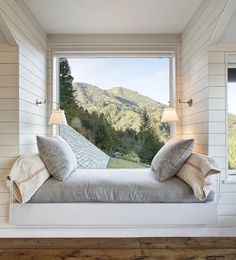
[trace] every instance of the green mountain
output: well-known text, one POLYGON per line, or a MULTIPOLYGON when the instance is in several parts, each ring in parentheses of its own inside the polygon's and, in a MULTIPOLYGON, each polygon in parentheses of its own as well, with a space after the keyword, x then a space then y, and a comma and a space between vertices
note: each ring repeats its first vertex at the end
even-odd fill
POLYGON ((229 169, 236 169, 236 115, 232 114, 228 114, 228 142, 229 164, 229 169))
POLYGON ((99 114, 103 113, 104 115, 116 130, 124 130, 128 128, 131 128, 139 132, 140 122, 140 115, 143 110, 146 110, 152 120, 152 124, 159 133, 160 129, 160 121, 163 109, 166 105, 156 101, 135 91, 121 87, 114 87, 108 90, 104 90, 96 86, 86 83, 78 82, 73 83, 73 88, 76 90, 75 95, 79 105, 88 110, 90 113, 94 111, 98 112, 99 114))

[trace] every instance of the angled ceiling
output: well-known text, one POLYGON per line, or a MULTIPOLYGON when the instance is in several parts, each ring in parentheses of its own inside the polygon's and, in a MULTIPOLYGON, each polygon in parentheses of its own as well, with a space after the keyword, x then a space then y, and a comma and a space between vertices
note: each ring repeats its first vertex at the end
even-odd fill
POLYGON ((192 16, 203 0, 19 0, 26 4, 43 28, 49 34, 172 34, 181 33, 192 16))
POLYGON ((236 29, 235 31, 236 23, 236 13, 235 11, 229 22, 220 40, 220 42, 231 43, 235 43, 236 41, 236 29))
POLYGON ((15 45, 16 47, 17 43, 15 39, 14 36, 6 22, 2 14, 0 12, 0 44, 6 44, 15 45))

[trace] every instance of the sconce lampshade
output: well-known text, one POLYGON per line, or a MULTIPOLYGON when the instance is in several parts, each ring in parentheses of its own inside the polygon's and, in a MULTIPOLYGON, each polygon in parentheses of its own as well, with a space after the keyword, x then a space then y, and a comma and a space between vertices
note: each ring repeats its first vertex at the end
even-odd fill
POLYGON ((49 120, 48 124, 53 125, 67 125, 67 121, 65 115, 64 110, 58 109, 54 109, 56 110, 53 110, 49 120))
POLYGON ((167 107, 163 109, 165 110, 164 111, 161 119, 161 122, 165 123, 169 123, 176 122, 179 120, 176 112, 175 108, 171 107, 167 107))

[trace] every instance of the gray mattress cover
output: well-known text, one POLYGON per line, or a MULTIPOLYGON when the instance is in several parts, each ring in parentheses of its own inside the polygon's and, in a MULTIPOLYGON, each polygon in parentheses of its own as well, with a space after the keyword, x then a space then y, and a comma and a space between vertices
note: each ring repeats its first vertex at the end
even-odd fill
MULTIPOLYGON (((55 179, 53 177, 49 178, 35 194, 29 202, 30 203, 64 203, 87 202, 120 203, 174 203, 179 202, 184 203, 201 202, 194 195, 191 188, 187 184, 177 177, 174 177, 164 183, 160 183, 156 180, 153 172, 149 169, 84 169, 76 169, 66 181, 62 182, 55 179)), ((214 193, 211 192, 206 201, 214 200, 214 193)))

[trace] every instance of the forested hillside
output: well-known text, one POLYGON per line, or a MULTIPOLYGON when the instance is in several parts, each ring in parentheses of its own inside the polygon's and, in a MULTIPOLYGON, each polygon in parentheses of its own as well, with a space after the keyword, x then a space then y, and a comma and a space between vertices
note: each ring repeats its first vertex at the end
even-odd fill
MULTIPOLYGON (((153 127, 159 132, 160 125, 160 119, 165 105, 155 101, 148 97, 142 95, 135 91, 130 90, 123 87, 114 87, 108 90, 104 90, 96 86, 91 85, 86 83, 77 82, 72 84, 75 91, 75 96, 77 101, 79 105, 86 109, 90 112, 98 112, 99 114, 103 114, 116 130, 126 130, 128 127, 136 131, 139 131, 140 125, 140 115, 145 109, 151 118, 153 127)), ((158 133, 162 136, 162 132, 158 133)))
POLYGON ((229 137, 228 135, 229 140, 228 141, 229 145, 228 150, 229 148, 229 169, 236 169, 236 115, 230 114, 228 116, 228 121, 229 137))

